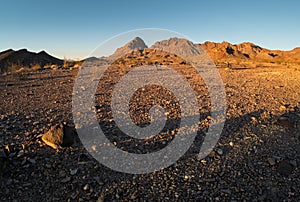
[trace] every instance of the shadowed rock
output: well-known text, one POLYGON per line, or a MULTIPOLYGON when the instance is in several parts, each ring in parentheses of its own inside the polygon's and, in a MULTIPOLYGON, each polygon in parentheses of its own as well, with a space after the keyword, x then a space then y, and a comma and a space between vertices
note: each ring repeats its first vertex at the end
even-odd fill
POLYGON ((74 128, 68 126, 63 124, 58 124, 56 125, 51 127, 49 131, 45 133, 42 137, 42 139, 46 144, 54 149, 58 149, 62 147, 65 147, 73 145, 74 142, 75 132, 74 128))

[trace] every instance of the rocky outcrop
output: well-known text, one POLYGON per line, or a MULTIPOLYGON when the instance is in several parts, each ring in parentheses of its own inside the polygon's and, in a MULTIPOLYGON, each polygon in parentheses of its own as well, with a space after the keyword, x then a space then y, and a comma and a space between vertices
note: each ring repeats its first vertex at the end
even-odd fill
POLYGON ((202 44, 199 44, 216 63, 222 61, 237 61, 260 62, 278 63, 291 62, 300 62, 300 48, 296 48, 290 51, 270 50, 259 46, 249 42, 246 42, 238 44, 231 44, 227 42, 218 43, 212 42, 206 42, 202 44))

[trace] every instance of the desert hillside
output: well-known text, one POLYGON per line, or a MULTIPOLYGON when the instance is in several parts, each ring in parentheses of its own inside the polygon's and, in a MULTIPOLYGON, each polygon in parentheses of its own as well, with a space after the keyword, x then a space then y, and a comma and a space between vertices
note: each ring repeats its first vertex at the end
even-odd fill
POLYGON ((252 43, 246 42, 238 44, 231 44, 227 42, 218 43, 210 42, 205 42, 204 44, 199 44, 212 59, 218 64, 230 63, 235 66, 241 65, 245 66, 262 65, 273 65, 271 64, 280 65, 290 65, 294 64, 295 65, 300 64, 300 48, 295 48, 289 51, 273 50, 269 50, 265 48, 259 46, 252 43))
POLYGON ((2 52, 0 52, 0 73, 2 72, 3 73, 9 71, 13 71, 17 70, 21 68, 29 68, 38 65, 42 67, 46 65, 53 65, 51 64, 62 65, 63 61, 50 55, 44 51, 39 52, 37 53, 28 51, 27 49, 21 49, 16 51, 11 49, 2 52))
MULTIPOLYGON (((249 42, 246 42, 238 44, 232 44, 227 42, 217 43, 208 41, 201 44, 196 44, 185 39, 177 38, 172 38, 156 42, 148 48, 152 49, 157 49, 183 56, 186 58, 201 54, 204 52, 208 55, 217 66, 226 67, 253 67, 296 66, 300 65, 300 49, 299 47, 289 51, 271 50, 264 48, 249 42)), ((0 73, 15 71, 21 68, 30 68, 37 65, 41 67, 48 66, 54 64, 60 66, 74 66, 77 62, 77 66, 81 65, 83 61, 94 61, 100 58, 94 57, 95 56, 79 61, 67 61, 67 63, 60 59, 54 57, 43 51, 36 53, 23 49, 15 51, 11 49, 0 52, 0 73)), ((122 56, 127 54, 134 50, 144 50, 148 47, 140 37, 135 37, 135 38, 116 50, 113 54, 108 57, 101 57, 102 59, 106 59, 110 61, 116 60, 122 56)))

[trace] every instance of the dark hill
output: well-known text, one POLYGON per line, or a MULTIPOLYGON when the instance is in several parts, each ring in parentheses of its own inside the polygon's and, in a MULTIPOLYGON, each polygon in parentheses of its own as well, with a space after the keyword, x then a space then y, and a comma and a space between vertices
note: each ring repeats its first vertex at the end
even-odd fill
POLYGON ((31 52, 26 49, 22 49, 15 51, 11 49, 1 52, 0 53, 0 72, 2 73, 6 72, 15 68, 20 68, 22 67, 29 68, 37 64, 41 66, 54 64, 58 65, 62 65, 63 64, 63 60, 61 60, 50 55, 44 51, 38 52, 40 53, 31 52))

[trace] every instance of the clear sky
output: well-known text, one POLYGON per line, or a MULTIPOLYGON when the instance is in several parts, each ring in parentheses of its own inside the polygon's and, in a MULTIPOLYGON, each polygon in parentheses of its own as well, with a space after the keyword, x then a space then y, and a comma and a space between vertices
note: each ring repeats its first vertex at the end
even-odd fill
POLYGON ((288 50, 300 46, 300 1, 266 0, 235 0, 220 1, 214 0, 205 1, 187 0, 183 1, 155 0, 127 0, 63 1, 52 0, 47 1, 37 0, 0 0, 0 51, 10 48, 16 49, 25 48, 31 51, 45 50, 49 53, 60 58, 77 59, 84 58, 103 41, 120 33, 134 29, 147 28, 158 28, 169 29, 184 34, 195 42, 200 43, 207 41, 238 43, 248 41, 266 48, 288 50))

